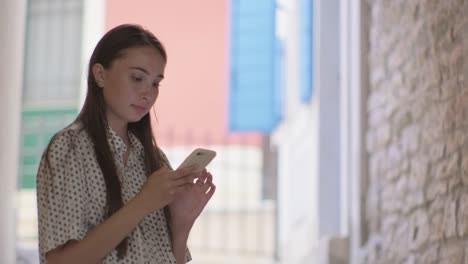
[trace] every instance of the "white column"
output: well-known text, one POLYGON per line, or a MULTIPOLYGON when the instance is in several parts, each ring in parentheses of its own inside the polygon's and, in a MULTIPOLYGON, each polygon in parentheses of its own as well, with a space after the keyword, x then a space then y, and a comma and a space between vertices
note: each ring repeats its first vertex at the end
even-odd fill
POLYGON ((341 210, 341 195, 339 187, 341 183, 340 174, 340 147, 339 143, 340 131, 340 109, 339 102, 341 95, 339 90, 340 62, 339 41, 340 43, 339 32, 340 26, 339 21, 340 1, 336 0, 314 0, 314 89, 316 89, 319 102, 318 114, 319 118, 319 139, 318 143, 319 173, 318 194, 319 212, 319 232, 321 238, 334 237, 338 237, 342 235, 340 223, 343 216, 341 210))
POLYGON ((15 206, 16 186, 18 170, 21 101, 24 43, 26 7, 26 0, 16 0, 14 1, 2 1, 2 6, 0 9, 0 31, 2 42, 0 46, 0 57, 3 63, 0 67, 0 112, 2 116, 2 127, 0 130, 0 144, 1 148, 0 157, 1 178, 0 191, 0 263, 15 263, 16 259, 15 244, 16 232, 15 223, 16 213, 15 206))
POLYGON ((341 0, 342 7, 341 16, 342 27, 341 32, 341 94, 343 95, 341 103, 342 111, 342 128, 341 132, 342 160, 342 168, 341 175, 343 183, 341 190, 346 201, 346 210, 342 212, 347 215, 346 222, 342 224, 350 238, 350 263, 362 263, 363 252, 362 247, 364 237, 363 220, 364 220, 362 194, 367 176, 367 163, 365 147, 366 115, 367 79, 368 73, 366 56, 368 52, 367 41, 367 23, 368 15, 366 7, 362 0, 341 0))
POLYGON ((89 60, 96 45, 104 33, 105 31, 105 14, 106 4, 104 0, 84 0, 83 24, 82 39, 82 45, 81 68, 82 72, 81 77, 79 105, 80 110, 83 105, 86 96, 87 88, 87 82, 88 66, 89 60))

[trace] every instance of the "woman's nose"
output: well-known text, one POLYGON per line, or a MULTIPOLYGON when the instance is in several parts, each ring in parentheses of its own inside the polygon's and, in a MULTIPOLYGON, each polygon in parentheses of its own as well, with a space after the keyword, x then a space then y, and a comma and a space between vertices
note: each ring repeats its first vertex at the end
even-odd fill
POLYGON ((150 100, 150 99, 153 95, 153 89, 154 89, 151 84, 146 84, 148 85, 144 85, 140 91, 140 97, 148 101, 150 100))

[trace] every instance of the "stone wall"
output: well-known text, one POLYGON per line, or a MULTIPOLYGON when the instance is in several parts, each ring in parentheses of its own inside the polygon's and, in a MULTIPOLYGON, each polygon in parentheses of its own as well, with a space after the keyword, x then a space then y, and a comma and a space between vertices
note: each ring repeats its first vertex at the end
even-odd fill
POLYGON ((369 87, 367 105, 367 124, 366 143, 369 165, 365 188, 365 229, 367 235, 365 245, 367 263, 468 263, 468 68, 466 60, 468 56, 468 0, 367 0, 369 14, 368 26, 369 46, 369 87))

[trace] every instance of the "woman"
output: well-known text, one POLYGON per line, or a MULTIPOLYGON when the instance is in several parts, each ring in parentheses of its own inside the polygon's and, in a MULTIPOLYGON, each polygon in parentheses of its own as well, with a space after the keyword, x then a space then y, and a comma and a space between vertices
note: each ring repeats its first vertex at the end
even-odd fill
POLYGON ((205 170, 201 173, 194 173, 196 166, 172 170, 164 154, 160 151, 152 134, 149 111, 157 99, 160 83, 164 77, 167 55, 162 45, 152 33, 136 25, 121 25, 107 32, 96 46, 89 63, 87 96, 83 108, 75 122, 57 133, 52 139, 43 155, 39 168, 37 179, 38 212, 39 216, 39 249, 42 263, 184 263, 192 259, 186 246, 189 233, 195 221, 215 191, 212 175, 205 170))

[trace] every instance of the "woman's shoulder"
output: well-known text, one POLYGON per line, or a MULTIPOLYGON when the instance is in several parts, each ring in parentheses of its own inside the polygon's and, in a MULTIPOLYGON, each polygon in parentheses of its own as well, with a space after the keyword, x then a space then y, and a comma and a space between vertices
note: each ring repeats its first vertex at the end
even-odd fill
POLYGON ((68 126, 55 133, 50 140, 47 146, 42 155, 41 162, 41 166, 44 166, 52 168, 61 168, 64 164, 72 162, 72 160, 80 159, 82 157, 82 153, 88 143, 85 139, 85 132, 82 126, 78 124, 73 123, 68 126))
POLYGON ((73 148, 78 145, 86 143, 87 138, 87 134, 81 123, 73 123, 60 130, 54 134, 50 141, 49 146, 50 149, 55 149, 59 148, 62 149, 73 148))

